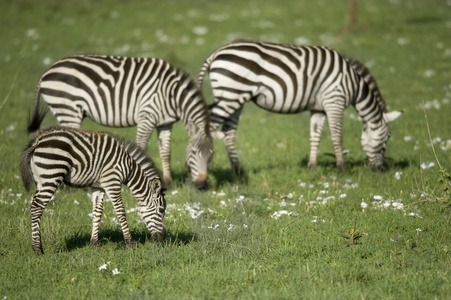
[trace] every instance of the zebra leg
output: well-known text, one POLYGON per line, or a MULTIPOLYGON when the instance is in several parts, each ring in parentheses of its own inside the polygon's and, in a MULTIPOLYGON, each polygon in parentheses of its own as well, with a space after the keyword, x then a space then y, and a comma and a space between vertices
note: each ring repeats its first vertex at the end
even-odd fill
POLYGON ((345 164, 343 152, 342 139, 342 126, 344 109, 340 106, 335 106, 330 110, 326 110, 331 136, 332 142, 334 146, 336 161, 336 166, 340 169, 345 169, 345 164))
POLYGON ((148 117, 146 119, 145 115, 144 117, 140 117, 138 122, 137 129, 136 143, 139 147, 145 151, 147 151, 148 144, 153 131, 155 127, 155 125, 153 122, 149 122, 147 121, 148 117))
POLYGON ((324 112, 316 111, 312 111, 310 119, 310 154, 308 166, 310 170, 314 169, 317 165, 317 161, 318 149, 320 142, 322 132, 326 117, 326 115, 324 112))
POLYGON ((97 247, 98 245, 98 238, 99 226, 103 210, 104 191, 100 189, 94 189, 93 187, 92 192, 93 211, 92 214, 92 232, 91 236, 90 243, 92 247, 97 247))
POLYGON ((232 167, 233 171, 236 175, 240 175, 243 171, 240 164, 235 146, 235 141, 236 131, 238 123, 240 112, 241 114, 242 109, 240 108, 233 113, 224 123, 222 129, 224 136, 223 141, 227 151, 232 167))
POLYGON ((157 127, 158 142, 159 146, 159 151, 162 164, 164 187, 167 189, 172 189, 172 180, 170 164, 171 155, 171 151, 170 144, 171 140, 172 124, 167 126, 161 127, 157 127))
POLYGON ((40 184, 38 187, 33 198, 30 211, 31 211, 32 233, 32 248, 35 253, 39 255, 44 254, 42 246, 41 238, 40 225, 41 217, 45 208, 50 201, 56 189, 59 184, 52 185, 47 185, 48 187, 44 190, 40 184))
POLYGON ((130 232, 126 219, 126 215, 124 206, 122 201, 121 194, 121 185, 120 183, 116 185, 109 185, 110 187, 109 189, 105 189, 106 194, 111 200, 116 213, 117 219, 121 226, 124 238, 126 244, 132 247, 136 247, 136 245, 133 241, 130 232))

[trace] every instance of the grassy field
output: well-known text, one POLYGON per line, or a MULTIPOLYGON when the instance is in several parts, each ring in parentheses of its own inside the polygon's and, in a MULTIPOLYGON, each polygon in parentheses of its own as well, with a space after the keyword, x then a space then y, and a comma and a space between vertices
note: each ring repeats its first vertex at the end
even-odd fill
MULTIPOLYGON (((357 1, 357 25, 349 26, 346 1, 272 1, 268 0, 250 1, 174 1, 55 1, 10 0, 0 2, 0 280, 0 299, 102 299, 106 298, 229 299, 449 299, 451 295, 451 212, 442 194, 449 193, 440 183, 442 176, 431 146, 425 119, 427 112, 432 140, 439 162, 444 169, 451 171, 451 0, 397 0, 357 1), (277 42, 330 46, 365 63, 376 79, 390 110, 404 110, 404 114, 391 125, 392 137, 387 146, 385 173, 375 173, 370 170, 359 142, 362 125, 352 107, 346 111, 343 128, 347 168, 343 173, 336 170, 329 130, 325 130, 320 148, 319 167, 311 172, 307 168, 309 149, 309 113, 287 116, 268 113, 251 104, 245 107, 237 134, 237 148, 247 176, 234 178, 223 144, 217 140, 209 175, 210 188, 203 192, 195 190, 187 181, 184 158, 188 135, 180 123, 174 129, 172 166, 175 188, 167 193, 167 216, 168 238, 162 244, 154 243, 134 210, 137 204, 127 190, 123 192, 129 225, 138 246, 135 250, 126 247, 111 204, 107 202, 100 229, 100 249, 92 249, 89 245, 91 226, 89 190, 62 189, 48 206, 42 218, 42 232, 45 255, 38 257, 31 250, 30 193, 25 192, 19 176, 18 156, 28 139, 25 128, 39 78, 51 63, 67 55, 86 53, 160 57, 188 70, 195 78, 203 61, 214 49, 239 37, 277 42)), ((136 129, 106 129, 87 120, 82 127, 106 130, 134 139, 136 129)), ((148 153, 160 165, 156 139, 153 135, 148 153)), ((203 87, 208 103, 213 102, 207 84, 203 87)), ((55 124, 55 118, 48 114, 44 126, 55 124)))

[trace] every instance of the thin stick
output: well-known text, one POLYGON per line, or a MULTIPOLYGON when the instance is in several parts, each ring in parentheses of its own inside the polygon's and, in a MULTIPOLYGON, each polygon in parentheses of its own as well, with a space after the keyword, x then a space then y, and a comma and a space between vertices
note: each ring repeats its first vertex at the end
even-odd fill
POLYGON ((432 148, 434 156, 438 165, 439 165, 440 169, 442 169, 442 167, 437 157, 435 150, 435 148, 432 141, 429 127, 427 115, 425 109, 424 100, 423 102, 423 109, 426 121, 427 129, 429 138, 432 148))
POLYGON ((23 56, 22 54, 21 60, 18 67, 16 72, 12 83, 9 91, 5 98, 0 106, 0 111, 1 111, 4 105, 7 101, 13 89, 19 73, 23 60, 23 56))

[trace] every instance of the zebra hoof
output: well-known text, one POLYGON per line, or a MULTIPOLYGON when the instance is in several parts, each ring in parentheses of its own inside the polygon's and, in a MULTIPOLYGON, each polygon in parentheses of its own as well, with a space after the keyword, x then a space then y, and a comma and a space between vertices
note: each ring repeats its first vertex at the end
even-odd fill
POLYGON ((42 247, 42 246, 40 247, 33 247, 33 250, 35 254, 39 255, 43 255, 44 253, 42 247))
POLYGON ((94 248, 99 248, 99 245, 98 240, 91 240, 90 243, 91 247, 94 248))
POLYGON ((127 242, 126 240, 126 243, 127 245, 132 248, 136 248, 137 247, 136 243, 132 240, 131 240, 127 242))
POLYGON ((309 163, 308 165, 308 169, 311 171, 315 169, 317 166, 317 164, 315 163, 309 163))

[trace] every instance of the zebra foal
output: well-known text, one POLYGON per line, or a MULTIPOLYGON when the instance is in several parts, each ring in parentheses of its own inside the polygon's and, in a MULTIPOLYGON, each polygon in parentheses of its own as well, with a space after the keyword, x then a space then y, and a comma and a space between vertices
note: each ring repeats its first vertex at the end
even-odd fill
POLYGON ((126 185, 138 202, 138 213, 155 240, 162 241, 166 235, 166 229, 164 221, 166 205, 161 182, 152 160, 139 148, 135 144, 120 140, 106 133, 57 126, 41 131, 30 140, 20 157, 20 170, 24 187, 28 192, 33 181, 36 185, 36 190, 31 203, 32 235, 32 248, 36 254, 43 254, 40 229, 40 220, 46 206, 52 198, 57 188, 63 183, 69 186, 78 187, 91 187, 93 204, 91 245, 96 246, 98 242, 98 235, 99 225, 103 209, 103 203, 104 193, 108 196, 112 203, 121 226, 125 242, 130 245, 134 245, 126 220, 125 210, 121 197, 121 184, 126 185))
POLYGON ((189 142, 186 153, 186 165, 194 185, 200 188, 206 188, 208 164, 214 148, 209 131, 209 117, 208 108, 201 92, 197 87, 196 82, 184 71, 176 68, 164 60, 153 58, 137 58, 113 56, 87 55, 79 55, 64 58, 54 63, 42 76, 37 87, 31 119, 28 131, 32 132, 38 130, 45 115, 41 113, 39 105, 41 95, 56 118, 59 125, 77 128, 81 126, 82 120, 86 117, 102 125, 112 127, 126 127, 137 126, 136 144, 146 151, 152 133, 156 127, 165 188, 172 188, 172 178, 170 166, 171 152, 170 146, 172 126, 177 120, 182 120, 188 132, 189 142))
POLYGON ((203 78, 208 71, 215 101, 210 107, 212 136, 223 139, 233 170, 238 174, 241 168, 235 147, 235 136, 240 114, 245 103, 252 101, 258 106, 269 111, 284 114, 293 114, 302 112, 307 110, 311 112, 310 123, 310 147, 309 168, 314 168, 317 164, 318 148, 324 123, 327 116, 336 158, 336 165, 340 168, 345 167, 342 142, 342 125, 344 110, 351 105, 356 109, 364 124, 361 139, 362 146, 373 169, 382 168, 386 145, 390 135, 388 124, 402 113, 396 111, 388 112, 375 80, 364 66, 358 61, 344 57, 334 50, 324 47, 298 46, 243 40, 222 46, 211 54, 205 61, 198 76, 198 85, 202 89, 203 78), (222 126, 222 132, 215 131, 222 126))

